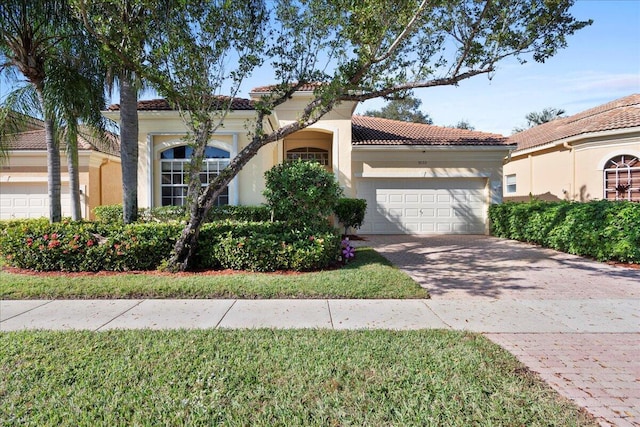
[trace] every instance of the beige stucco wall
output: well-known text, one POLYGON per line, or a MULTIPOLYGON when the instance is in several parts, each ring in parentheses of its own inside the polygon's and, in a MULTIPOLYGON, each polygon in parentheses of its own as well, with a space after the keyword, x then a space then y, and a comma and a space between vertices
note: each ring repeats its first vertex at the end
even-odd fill
POLYGON ((624 131, 601 133, 588 138, 580 137, 558 142, 542 149, 513 153, 512 157, 504 166, 504 176, 516 174, 516 193, 506 193, 506 183, 504 197, 539 195, 549 192, 560 199, 585 201, 604 198, 603 183, 603 170, 606 161, 621 154, 640 156, 640 131, 629 129, 624 131))
MULTIPOLYGON (((331 169, 347 197, 355 197, 354 179, 352 170, 351 119, 356 106, 356 102, 345 102, 337 106, 316 123, 299 133, 300 138, 304 138, 304 131, 315 131, 327 134, 327 138, 331 137, 331 169)), ((274 113, 274 119, 282 126, 298 120, 301 111, 311 98, 312 94, 300 93, 294 95, 293 99, 279 106, 274 113)), ((279 144, 279 161, 283 160, 283 146, 279 144)))
MULTIPOLYGON (((138 202, 141 207, 156 206, 161 205, 160 190, 160 153, 170 147, 184 144, 186 128, 177 111, 139 111, 139 133, 138 202)), ((339 106, 315 124, 286 139, 295 146, 309 142, 315 145, 320 143, 330 145, 332 169, 347 195, 353 195, 354 191, 351 186, 351 117, 356 103, 348 103, 339 106)), ((283 162, 285 145, 283 141, 276 141, 261 148, 256 156, 247 163, 230 187, 230 203, 244 205, 257 205, 264 202, 264 173, 276 164, 283 162)), ((212 135, 209 144, 230 152, 232 158, 250 142, 246 131, 253 128, 251 121, 255 119, 255 111, 231 111, 226 118, 222 126, 212 135)), ((265 128, 282 126, 297 120, 299 113, 310 99, 311 94, 294 94, 293 99, 277 107, 265 128)), ((118 121, 118 112, 105 112, 105 116, 118 121)))
MULTIPOLYGON (((94 151, 84 150, 79 152, 79 182, 81 193, 81 207, 84 218, 92 218, 92 209, 101 204, 113 204, 122 202, 120 162, 118 158, 94 151), (107 165, 107 170, 100 172, 104 167, 103 165, 107 165)), ((44 184, 48 183, 47 166, 47 157, 45 150, 20 150, 10 152, 7 159, 0 169, 0 181, 5 185, 11 185, 11 183, 37 183, 44 184)), ((68 187, 69 177, 66 156, 62 151, 61 156, 61 181, 64 188, 68 187)), ((62 205, 63 215, 70 215, 70 206, 62 205)))

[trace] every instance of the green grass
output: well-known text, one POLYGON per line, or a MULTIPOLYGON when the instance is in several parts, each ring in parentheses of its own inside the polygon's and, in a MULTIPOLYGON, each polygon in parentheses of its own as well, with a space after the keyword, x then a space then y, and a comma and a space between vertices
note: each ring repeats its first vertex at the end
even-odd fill
POLYGON ((409 425, 440 426, 578 426, 597 425, 566 400, 561 398, 505 351, 480 335, 448 331, 381 331, 184 330, 180 331, 36 332, 0 333, 0 425, 41 426, 76 425, 80 426, 171 425, 329 426, 334 425, 402 426, 409 425))
POLYGON ((393 266, 383 257, 370 248, 359 248, 355 260, 341 269, 297 274, 242 273, 222 275, 193 274, 181 275, 124 273, 112 275, 93 274, 83 275, 37 275, 15 274, 0 270, 0 299, 77 298, 396 298, 400 299, 415 298, 428 298, 428 293, 406 274, 393 266))

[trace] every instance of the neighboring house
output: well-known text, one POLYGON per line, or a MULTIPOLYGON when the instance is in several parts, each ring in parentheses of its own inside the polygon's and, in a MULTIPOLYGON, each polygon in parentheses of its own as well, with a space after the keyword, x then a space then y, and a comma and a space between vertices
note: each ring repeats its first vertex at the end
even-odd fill
MULTIPOLYGON (((49 217, 49 207, 47 177, 47 157, 44 124, 35 118, 26 131, 18 134, 10 140, 7 149, 7 158, 0 162, 0 219, 49 217)), ((116 143, 109 147, 103 147, 100 151, 83 138, 79 138, 79 166, 82 216, 90 219, 92 209, 98 205, 122 203, 122 188, 119 151, 116 143)), ((63 216, 70 216, 71 210, 69 187, 69 177, 67 171, 66 154, 61 152, 61 170, 62 192, 61 199, 63 216)))
MULTIPOLYGON (((314 125, 275 143, 263 147, 232 182, 217 204, 254 205, 263 203, 264 173, 279 162, 300 159, 318 161, 334 173, 346 196, 367 199, 368 207, 361 233, 411 233, 415 234, 452 233, 482 234, 488 231, 487 210, 490 203, 499 203, 502 197, 502 162, 512 148, 506 138, 500 135, 366 117, 352 116, 357 103, 347 102, 339 105, 314 125)), ((185 127, 178 113, 164 100, 139 101, 139 206, 146 207, 184 204, 186 195, 185 172, 191 149, 184 143, 185 127)), ((248 142, 246 122, 255 118, 252 99, 234 99, 231 111, 225 119, 224 124, 211 138, 201 178, 203 183, 215 176, 248 142)), ((267 128, 276 129, 297 119, 297 115, 313 96, 313 85, 292 94, 292 99, 277 107, 268 120, 267 128)), ((112 105, 104 115, 115 120, 119 120, 119 105, 112 105)), ((253 89, 251 96, 255 100, 268 91, 269 86, 253 89)))
POLYGON ((634 94, 585 111, 569 117, 560 118, 513 135, 508 139, 518 147, 509 157, 504 167, 504 200, 528 200, 530 195, 548 200, 566 200, 585 201, 599 199, 640 201, 640 94, 634 94))

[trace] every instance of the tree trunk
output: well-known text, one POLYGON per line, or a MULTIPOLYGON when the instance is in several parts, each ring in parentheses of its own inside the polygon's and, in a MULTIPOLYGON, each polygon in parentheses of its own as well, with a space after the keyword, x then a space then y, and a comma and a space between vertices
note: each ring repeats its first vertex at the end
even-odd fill
POLYGON ((42 108, 45 113, 45 118, 44 122, 45 128, 45 136, 47 152, 48 187, 49 209, 49 218, 51 223, 60 222, 62 217, 61 202, 61 176, 60 155, 59 146, 56 135, 54 122, 52 118, 48 116, 43 94, 41 89, 37 89, 42 108))
MULTIPOLYGON (((306 122, 295 122, 268 135, 254 137, 252 142, 245 147, 216 178, 213 182, 210 182, 203 194, 198 197, 190 198, 190 218, 180 237, 175 244, 173 254, 168 263, 167 269, 174 272, 186 270, 189 266, 192 257, 195 253, 200 229, 208 213, 216 199, 231 181, 258 152, 260 148, 272 142, 283 139, 287 136, 314 123, 327 113, 333 107, 334 103, 330 103, 322 108, 318 115, 312 119, 307 118, 306 122)), ((209 138, 211 127, 206 128, 203 124, 196 132, 196 146, 202 150, 194 150, 194 155, 201 155, 205 152, 202 143, 206 144, 209 138)), ((201 163, 194 163, 192 158, 191 180, 195 179, 199 180, 199 174, 201 163)), ((261 124, 263 117, 259 116, 257 122, 261 124)), ((192 187, 189 191, 191 196, 192 187)), ((256 127, 261 130, 260 125, 256 127)))
POLYGON ((67 163, 69 178, 69 187, 71 202, 71 207, 72 219, 75 221, 79 221, 83 219, 82 216, 80 196, 79 178, 78 149, 77 132, 70 129, 71 126, 68 125, 66 136, 66 145, 67 163))
POLYGON ((138 213, 138 125, 137 98, 137 91, 132 81, 132 77, 126 73, 121 73, 120 78, 120 147, 123 193, 123 218, 125 225, 137 221, 138 213))
MULTIPOLYGON (((217 198, 244 166, 249 161, 257 154, 259 148, 265 145, 268 141, 258 139, 245 148, 218 176, 214 181, 210 183, 203 194, 190 200, 190 218, 188 223, 182 232, 174 247, 173 255, 169 261, 167 270, 175 272, 188 270, 191 260, 197 249, 198 238, 200 229, 207 215, 217 198)), ((199 180, 197 172, 194 177, 199 180)), ((194 174, 193 169, 190 173, 194 174)))

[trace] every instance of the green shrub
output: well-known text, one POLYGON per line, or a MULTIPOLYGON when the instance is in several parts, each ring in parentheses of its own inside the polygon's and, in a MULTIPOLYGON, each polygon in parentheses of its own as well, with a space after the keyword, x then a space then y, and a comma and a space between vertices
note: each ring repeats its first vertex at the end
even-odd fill
POLYGON ((94 271, 105 270, 118 271, 155 269, 163 259, 167 258, 180 231, 182 226, 163 224, 104 224, 96 222, 78 222, 66 221, 51 224, 47 221, 34 221, 26 220, 5 228, 0 234, 0 253, 11 266, 39 271, 94 271))
POLYGON ((266 188, 264 192, 268 205, 273 211, 274 219, 286 221, 295 227, 326 223, 326 218, 331 215, 342 192, 333 174, 329 172, 318 162, 298 161, 288 162, 277 165, 265 173, 265 184, 266 188))
POLYGON ((120 204, 113 205, 106 205, 96 206, 93 210, 94 216, 95 214, 96 221, 101 222, 106 224, 123 223, 123 206, 120 204))
POLYGON ((611 260, 640 263, 640 204, 628 202, 613 202, 601 200, 587 203, 565 202, 548 202, 534 201, 526 203, 517 203, 511 202, 491 206, 489 212, 492 234, 496 236, 534 243, 568 253, 592 257, 601 261, 611 260))
POLYGON ((271 209, 267 206, 242 206, 222 205, 224 206, 213 207, 208 214, 207 218, 209 222, 225 220, 230 220, 242 222, 255 222, 270 221, 271 217, 271 209))
MULTIPOLYGON (((75 222, 67 221, 51 224, 45 219, 2 222, 0 229, 0 254, 10 266, 41 271, 97 271, 101 270, 120 271, 157 269, 169 256, 184 225, 177 223, 141 223, 126 225, 119 223, 107 224, 99 222, 75 222)), ((323 228, 292 230, 288 224, 283 222, 235 222, 227 220, 205 224, 201 230, 194 264, 195 268, 227 268, 257 271, 293 270, 302 271, 322 269, 335 263, 339 254, 339 237, 334 229, 327 226, 323 228)))
MULTIPOLYGON (((237 206, 225 205, 212 208, 207 217, 207 222, 226 220, 259 222, 260 221, 269 221, 271 217, 271 209, 267 206, 237 206)), ((139 208, 139 217, 138 222, 142 223, 159 222, 184 222, 188 220, 189 215, 186 206, 161 206, 163 207, 143 208, 139 208)), ((122 205, 105 205, 94 208, 94 213, 97 221, 107 224, 118 223, 122 223, 123 219, 122 209, 122 205)))
POLYGON ((363 224, 367 205, 366 200, 362 199, 348 198, 340 198, 337 203, 334 209, 334 212, 338 220, 342 223, 345 228, 344 235, 348 234, 348 230, 350 227, 356 229, 360 228, 363 224))
POLYGON ((301 230, 292 230, 289 224, 282 222, 250 222, 238 223, 226 221, 204 224, 200 232, 199 244, 195 259, 195 268, 226 268, 238 270, 261 271, 294 270, 299 272, 325 268, 335 263, 339 254, 340 237, 331 227, 317 228, 305 228, 301 230))
POLYGON ((180 222, 187 221, 188 217, 186 206, 160 206, 162 207, 144 208, 139 209, 139 222, 180 222))

